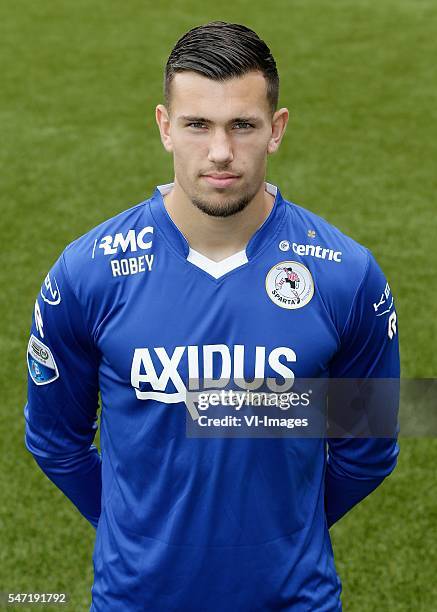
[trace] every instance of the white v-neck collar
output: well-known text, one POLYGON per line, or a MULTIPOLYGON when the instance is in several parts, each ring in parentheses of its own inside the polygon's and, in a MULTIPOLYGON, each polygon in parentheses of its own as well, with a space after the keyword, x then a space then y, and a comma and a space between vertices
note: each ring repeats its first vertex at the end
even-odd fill
POLYGON ((232 270, 248 262, 248 260, 245 249, 242 250, 218 262, 210 259, 204 255, 190 247, 190 248, 187 258, 188 261, 200 268, 212 276, 217 279, 232 270))

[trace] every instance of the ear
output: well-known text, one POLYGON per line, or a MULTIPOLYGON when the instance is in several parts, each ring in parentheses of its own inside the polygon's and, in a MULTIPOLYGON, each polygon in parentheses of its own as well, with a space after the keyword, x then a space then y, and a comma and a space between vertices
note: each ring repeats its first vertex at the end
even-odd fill
POLYGON ((160 104, 156 106, 155 112, 155 116, 156 120, 160 133, 161 141, 163 145, 167 152, 173 152, 173 147, 172 142, 170 134, 170 119, 169 114, 167 109, 164 105, 160 104))
POLYGON ((272 154, 276 152, 279 147, 286 129, 287 124, 289 119, 289 112, 287 108, 282 108, 275 112, 272 118, 272 133, 270 139, 268 143, 267 150, 268 154, 272 154))

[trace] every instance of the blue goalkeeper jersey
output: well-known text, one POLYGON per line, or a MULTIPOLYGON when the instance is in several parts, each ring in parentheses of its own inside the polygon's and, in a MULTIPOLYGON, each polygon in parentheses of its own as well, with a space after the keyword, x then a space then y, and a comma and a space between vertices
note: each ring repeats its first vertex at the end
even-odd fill
POLYGON ((252 380, 287 380, 335 378, 399 378, 399 355, 396 313, 389 284, 370 251, 318 216, 283 198, 277 186, 265 181, 265 189, 275 196, 273 209, 242 251, 216 263, 192 249, 167 212, 163 198, 174 183, 158 186, 150 198, 98 226, 67 246, 48 274, 36 299, 27 354, 29 380, 25 419, 25 445, 47 476, 59 487, 96 529, 90 611, 99 612, 207 612, 328 611, 341 610, 341 583, 336 572, 328 527, 372 490, 394 469, 399 449, 395 437, 346 437, 187 435, 187 424, 206 420, 186 398, 197 386, 249 388, 252 380), (100 454, 94 443, 100 392, 100 454))

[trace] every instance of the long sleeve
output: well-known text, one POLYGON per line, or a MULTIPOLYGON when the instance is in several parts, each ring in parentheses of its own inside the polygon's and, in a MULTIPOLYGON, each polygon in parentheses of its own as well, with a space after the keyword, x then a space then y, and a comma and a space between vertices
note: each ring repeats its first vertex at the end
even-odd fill
POLYGON ((399 383, 400 370, 397 319, 392 293, 382 272, 369 250, 367 267, 362 281, 355 295, 349 316, 341 337, 341 348, 331 364, 330 377, 335 381, 344 381, 346 385, 339 384, 328 398, 328 415, 330 404, 341 414, 340 420, 349 412, 356 420, 358 433, 354 435, 327 438, 328 453, 325 477, 325 503, 327 522, 329 527, 376 488, 395 468, 399 451, 397 440, 398 431, 399 383), (349 382, 348 393, 344 390, 349 382), (384 431, 390 432, 386 437, 384 431))
POLYGON ((82 310, 72 288, 63 255, 61 255, 44 281, 40 293, 36 299, 27 354, 28 372, 28 399, 24 408, 25 424, 25 445, 47 477, 69 498, 87 520, 96 528, 101 510, 101 458, 93 442, 97 428, 98 390, 98 372, 99 356, 88 331, 82 310))

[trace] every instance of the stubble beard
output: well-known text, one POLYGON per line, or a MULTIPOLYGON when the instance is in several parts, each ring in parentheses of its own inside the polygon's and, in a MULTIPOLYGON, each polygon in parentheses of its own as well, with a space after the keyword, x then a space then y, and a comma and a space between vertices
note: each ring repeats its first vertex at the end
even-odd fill
POLYGON ((213 217, 228 217, 236 214, 246 208, 248 204, 252 201, 256 194, 256 192, 252 193, 246 193, 233 199, 223 196, 223 200, 218 203, 194 196, 191 197, 192 203, 200 210, 206 214, 213 217))

